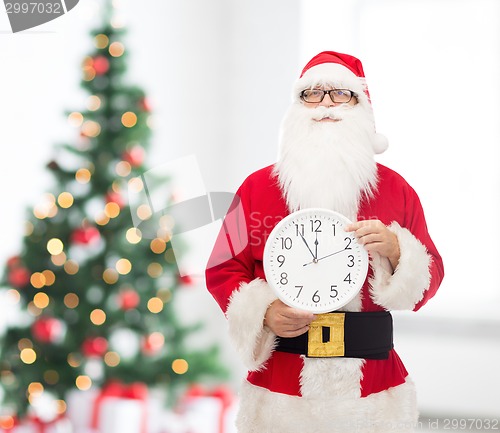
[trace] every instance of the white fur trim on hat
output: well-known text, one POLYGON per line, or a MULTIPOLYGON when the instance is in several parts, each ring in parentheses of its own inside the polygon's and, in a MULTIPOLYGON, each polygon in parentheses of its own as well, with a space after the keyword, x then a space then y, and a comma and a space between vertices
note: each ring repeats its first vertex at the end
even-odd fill
POLYGON ((294 100, 298 100, 301 92, 306 89, 319 85, 323 85, 327 84, 337 88, 343 88, 353 90, 358 96, 358 102, 365 104, 370 104, 366 92, 366 79, 356 76, 353 72, 344 66, 336 63, 323 63, 312 67, 305 72, 303 76, 296 81, 294 87, 294 100))
POLYGON ((388 228, 397 236, 400 249, 400 258, 397 266, 393 273, 388 260, 377 255, 372 255, 371 263, 374 271, 373 276, 370 281, 370 293, 374 302, 388 310, 413 310, 415 306, 423 297, 425 292, 429 287, 431 278, 430 271, 431 257, 422 243, 408 230, 393 222, 388 228))
POLYGON ((373 124, 374 132, 372 138, 372 146, 375 154, 382 154, 388 147, 388 139, 383 135, 375 132, 375 124, 372 105, 367 95, 367 85, 364 77, 359 77, 350 70, 344 66, 336 63, 323 63, 312 67, 305 72, 303 76, 296 81, 293 87, 293 93, 292 100, 296 103, 300 101, 300 94, 303 90, 320 85, 328 85, 337 88, 345 88, 354 91, 357 96, 358 102, 364 106, 370 114, 373 124))
POLYGON ((246 368, 251 371, 259 370, 269 358, 275 346, 276 336, 268 327, 264 326, 264 318, 268 307, 277 297, 269 286, 267 282, 258 278, 248 283, 242 283, 239 289, 232 294, 226 313, 229 329, 229 335, 246 368))

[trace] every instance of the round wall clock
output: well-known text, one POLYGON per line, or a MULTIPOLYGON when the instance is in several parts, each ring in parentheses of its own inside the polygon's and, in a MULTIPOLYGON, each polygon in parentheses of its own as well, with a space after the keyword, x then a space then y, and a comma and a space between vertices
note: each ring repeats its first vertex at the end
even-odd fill
POLYGON ((269 236, 264 249, 263 264, 267 282, 283 302, 290 306, 316 313, 324 313, 337 310, 352 300, 361 289, 366 279, 369 264, 367 251, 356 239, 353 233, 347 232, 343 229, 352 222, 340 213, 320 208, 307 208, 288 215, 275 226, 269 236))

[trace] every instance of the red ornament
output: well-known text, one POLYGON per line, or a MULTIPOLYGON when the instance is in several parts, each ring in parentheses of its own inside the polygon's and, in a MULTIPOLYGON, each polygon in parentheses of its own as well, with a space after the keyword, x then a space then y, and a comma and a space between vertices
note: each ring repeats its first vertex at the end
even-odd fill
POLYGON ((58 319, 51 317, 39 317, 33 324, 31 328, 31 332, 34 338, 40 342, 45 343, 54 343, 59 342, 62 338, 64 334, 64 326, 62 322, 58 319))
POLYGON ((19 256, 11 256, 7 261, 7 266, 10 268, 17 267, 21 265, 21 260, 19 256))
POLYGON ((71 237, 71 242, 75 244, 82 244, 86 245, 90 244, 94 244, 99 241, 101 236, 99 230, 95 227, 85 227, 76 229, 72 232, 71 237))
POLYGON ((147 112, 151 112, 151 107, 149 99, 145 97, 143 97, 139 102, 139 106, 141 110, 147 112))
POLYGON ((88 337, 83 341, 81 348, 82 353, 87 357, 103 357, 108 349, 108 341, 103 337, 88 337))
POLYGON ((123 196, 119 193, 114 191, 109 191, 106 195, 105 199, 106 203, 111 203, 113 202, 117 204, 121 208, 123 208, 124 204, 123 196))
POLYGON ((148 356, 152 356, 160 352, 164 345, 164 339, 163 335, 157 332, 151 334, 144 337, 142 343, 142 350, 143 354, 148 356))
POLYGON ((26 286, 30 281, 31 274, 25 267, 16 267, 10 270, 8 274, 8 280, 11 285, 16 288, 22 288, 26 286))
POLYGON ((134 309, 139 305, 140 301, 140 297, 136 291, 132 289, 126 289, 121 292, 118 296, 118 302, 121 309, 126 310, 134 309))
POLYGON ((109 71, 109 61, 106 57, 102 56, 98 56, 93 59, 93 65, 92 65, 96 73, 96 75, 102 75, 109 71))
POLYGON ((130 163, 133 167, 137 167, 142 165, 144 161, 145 157, 145 152, 143 147, 139 145, 136 145, 131 148, 123 153, 122 158, 125 161, 130 163))

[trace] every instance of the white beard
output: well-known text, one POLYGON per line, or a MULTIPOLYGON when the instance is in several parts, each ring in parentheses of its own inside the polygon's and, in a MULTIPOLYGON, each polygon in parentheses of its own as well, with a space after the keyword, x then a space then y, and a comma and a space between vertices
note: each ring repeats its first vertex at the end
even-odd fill
POLYGON ((309 108, 295 102, 287 112, 282 125, 280 143, 280 154, 274 170, 291 212, 308 207, 318 207, 330 209, 338 212, 355 221, 360 200, 373 194, 377 179, 377 170, 372 143, 374 135, 374 124, 369 112, 359 104, 351 106, 309 108), (312 119, 318 120, 327 116, 341 121, 335 122, 318 122, 312 119))

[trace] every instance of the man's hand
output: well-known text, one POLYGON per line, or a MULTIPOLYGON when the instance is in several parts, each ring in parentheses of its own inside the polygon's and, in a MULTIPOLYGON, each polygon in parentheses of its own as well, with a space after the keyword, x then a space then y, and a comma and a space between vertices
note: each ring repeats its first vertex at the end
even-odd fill
POLYGON ((270 328, 277 336, 290 338, 298 336, 308 331, 310 323, 315 319, 315 315, 312 313, 297 309, 284 304, 281 300, 277 299, 268 308, 264 320, 264 324, 270 328))
POLYGON ((399 243, 396 235, 392 232, 379 220, 363 220, 351 224, 344 229, 348 232, 353 232, 359 243, 365 246, 366 250, 369 252, 375 252, 389 259, 389 260, 394 271, 399 263, 400 253, 399 243))

